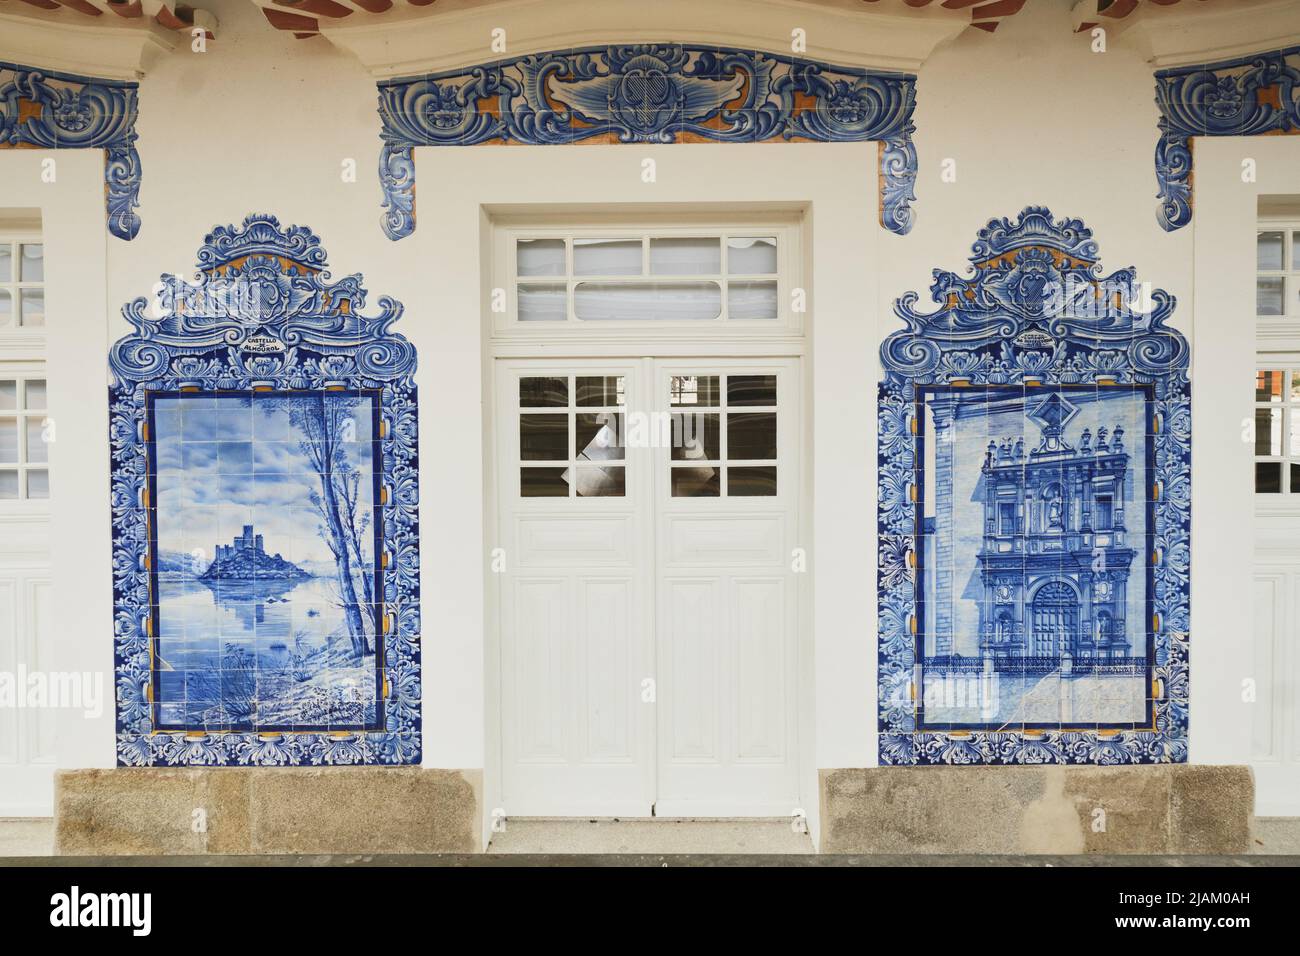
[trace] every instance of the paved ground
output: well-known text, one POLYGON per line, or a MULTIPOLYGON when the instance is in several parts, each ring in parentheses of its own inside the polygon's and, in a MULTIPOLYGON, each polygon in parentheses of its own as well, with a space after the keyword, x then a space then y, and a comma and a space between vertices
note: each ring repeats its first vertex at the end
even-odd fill
POLYGON ((1252 855, 1231 857, 1171 856, 1152 857, 1087 855, 1079 856, 874 856, 795 854, 485 854, 465 855, 397 855, 145 857, 52 857, 0 858, 0 866, 208 867, 341 867, 366 866, 405 867, 429 866, 456 867, 574 866, 579 867, 633 866, 656 867, 674 866, 743 867, 943 867, 966 866, 1031 867, 1222 867, 1300 867, 1300 856, 1252 855))
POLYGON ((505 830, 492 836, 488 850, 489 854, 604 853, 627 854, 813 854, 814 850, 809 834, 796 832, 788 819, 766 820, 665 820, 645 819, 621 820, 524 819, 506 821, 505 830))
POLYGON ((18 819, 12 818, 0 818, 0 857, 47 856, 53 854, 53 820, 49 818, 18 819))
POLYGON ((1273 854, 1300 855, 1300 817, 1256 817, 1254 827, 1253 840, 1255 845, 1253 852, 1259 854, 1273 854))
POLYGON ((493 836, 487 854, 419 856, 309 855, 245 857, 112 857, 66 858, 53 856, 53 825, 50 819, 0 819, 0 865, 105 865, 128 866, 171 865, 409 866, 420 865, 473 866, 520 865, 767 865, 892 866, 904 865, 1077 866, 1195 866, 1199 865, 1300 866, 1300 818, 1256 818, 1253 855, 1233 857, 1043 856, 826 856, 815 855, 808 835, 794 832, 788 820, 507 820, 506 831, 493 836))

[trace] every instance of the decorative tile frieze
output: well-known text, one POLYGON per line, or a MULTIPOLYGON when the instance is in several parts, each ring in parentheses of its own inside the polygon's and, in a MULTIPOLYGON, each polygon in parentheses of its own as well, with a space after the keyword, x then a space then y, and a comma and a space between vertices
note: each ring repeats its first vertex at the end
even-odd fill
POLYGON ((1300 46, 1222 62, 1165 69, 1156 73, 1156 100, 1161 115, 1155 161, 1160 200, 1159 221, 1168 232, 1189 224, 1192 216, 1193 138, 1201 136, 1245 136, 1300 133, 1300 46))
POLYGON ((915 291, 896 300, 895 314, 906 324, 882 343, 878 449, 879 757, 881 764, 1184 762, 1187 758, 1191 420, 1188 343, 1168 324, 1176 301, 1161 289, 1149 293, 1150 311, 1138 311, 1144 295, 1132 268, 1103 275, 1093 234, 1079 219, 1055 220, 1045 207, 1027 207, 1016 220, 991 219, 973 246, 970 278, 936 268, 930 292, 936 311, 918 312, 915 291))
POLYGON ((378 170, 384 194, 383 228, 394 241, 410 234, 415 228, 414 147, 513 143, 535 145, 719 142, 736 143, 877 141, 881 225, 900 235, 911 230, 917 160, 912 140, 915 75, 834 66, 810 60, 755 51, 664 43, 610 46, 527 55, 452 72, 384 81, 378 85, 383 144, 378 170))
POLYGON ((417 414, 414 347, 391 327, 403 314, 400 302, 380 296, 378 314, 365 315, 367 296, 359 273, 331 282, 325 251, 311 230, 257 213, 238 226, 216 227, 199 250, 197 282, 166 274, 152 301, 139 297, 122 310, 134 331, 111 347, 110 425, 118 763, 125 766, 199 765, 418 764, 420 759, 420 668, 417 414))
POLYGON ((135 147, 138 83, 76 76, 0 62, 0 148, 80 149, 101 147, 105 153, 105 180, 108 228, 112 234, 128 241, 138 233, 141 223, 135 210, 138 206, 142 163, 135 147))

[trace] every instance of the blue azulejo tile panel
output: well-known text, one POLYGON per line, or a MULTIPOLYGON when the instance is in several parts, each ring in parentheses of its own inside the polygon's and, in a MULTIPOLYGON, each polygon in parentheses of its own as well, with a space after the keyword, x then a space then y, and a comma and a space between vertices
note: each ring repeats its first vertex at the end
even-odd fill
POLYGON ((885 372, 879 395, 879 724, 881 763, 1132 763, 1185 761, 1190 503, 1190 391, 1187 341, 1168 325, 1174 298, 1156 290, 1151 313, 1135 312, 1137 280, 1131 268, 1104 276, 1091 231, 1078 219, 1055 220, 1046 208, 1028 207, 1015 219, 993 220, 977 235, 970 279, 937 269, 931 291, 936 311, 918 312, 916 292, 901 296, 894 308, 907 327, 890 335, 880 349, 885 372))
POLYGON ((1293 47, 1231 60, 1165 69, 1156 73, 1156 101, 1160 111, 1159 130, 1155 161, 1160 200, 1159 219, 1165 229, 1171 231, 1190 223, 1192 214, 1192 138, 1198 136, 1240 136, 1300 133, 1300 47, 1293 47))
POLYGON ((78 76, 0 62, 0 147, 32 147, 44 149, 102 148, 105 153, 105 186, 109 232, 125 240, 133 239, 142 225, 137 214, 141 176, 140 158, 135 147, 138 89, 137 83, 78 76))
POLYGON ((329 282, 324 250, 310 230, 253 214, 240 226, 217 227, 199 251, 197 284, 165 275, 156 318, 143 298, 123 308, 135 331, 112 347, 111 419, 118 758, 121 765, 418 763, 420 755, 420 686, 415 351, 392 327, 402 306, 385 296, 376 316, 365 316, 366 294, 360 274, 329 282))
POLYGON ((749 50, 664 43, 604 46, 526 55, 449 72, 383 81, 378 88, 383 143, 378 170, 384 195, 383 228, 394 241, 411 233, 415 228, 414 148, 418 146, 465 146, 492 143, 532 144, 808 141, 821 142, 877 141, 880 145, 877 168, 882 226, 902 235, 911 229, 917 161, 912 139, 916 76, 909 74, 842 67, 803 58, 749 50))

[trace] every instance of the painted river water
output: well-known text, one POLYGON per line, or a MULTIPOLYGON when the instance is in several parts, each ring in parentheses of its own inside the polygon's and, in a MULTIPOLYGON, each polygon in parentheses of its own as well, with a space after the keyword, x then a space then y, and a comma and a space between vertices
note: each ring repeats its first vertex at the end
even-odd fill
POLYGON ((377 679, 373 649, 358 657, 352 651, 334 579, 315 577, 292 581, 227 580, 207 582, 188 576, 160 575, 158 661, 162 726, 254 728, 260 726, 312 726, 353 727, 374 723, 377 679))

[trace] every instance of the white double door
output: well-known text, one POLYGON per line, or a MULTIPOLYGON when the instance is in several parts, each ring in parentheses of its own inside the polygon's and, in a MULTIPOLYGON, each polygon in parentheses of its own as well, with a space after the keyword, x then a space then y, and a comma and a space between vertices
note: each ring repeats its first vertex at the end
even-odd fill
POLYGON ((496 368, 497 438, 500 725, 502 804, 507 815, 788 815, 797 804, 798 538, 801 476, 798 360, 498 360, 496 368))

